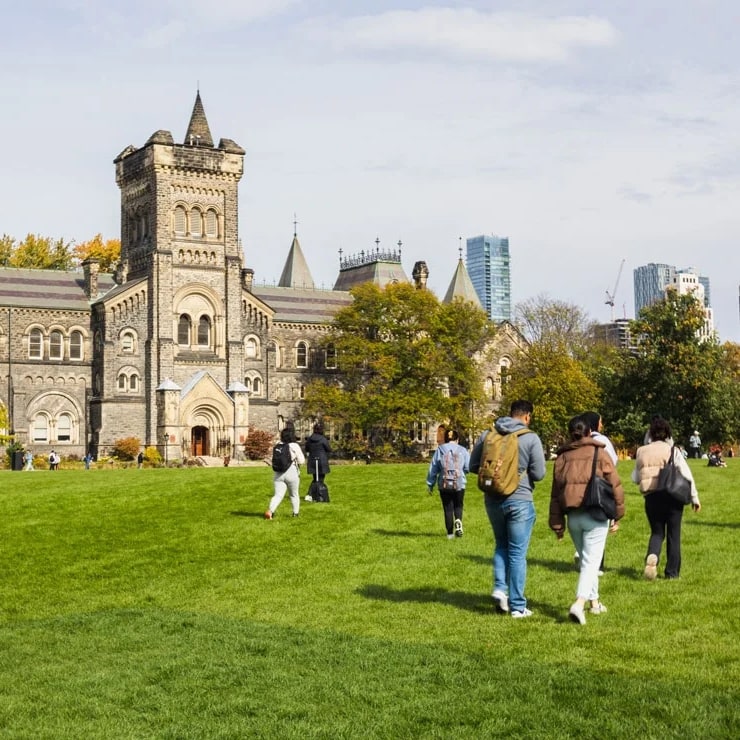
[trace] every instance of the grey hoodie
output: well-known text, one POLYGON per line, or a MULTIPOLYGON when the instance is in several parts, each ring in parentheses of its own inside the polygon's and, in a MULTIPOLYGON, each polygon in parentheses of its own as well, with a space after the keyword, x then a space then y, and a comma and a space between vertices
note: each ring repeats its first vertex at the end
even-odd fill
MULTIPOLYGON (((519 449, 519 468, 520 474, 527 470, 527 476, 522 475, 517 489, 508 499, 526 500, 533 501, 533 495, 534 483, 543 479, 546 473, 545 459, 542 444, 538 436, 534 433, 521 434, 518 439, 519 449)), ((501 434, 508 434, 527 427, 520 419, 504 416, 497 419, 494 425, 495 430, 501 434)), ((480 466, 483 444, 488 431, 481 434, 472 451, 470 461, 470 471, 477 473, 480 466)))

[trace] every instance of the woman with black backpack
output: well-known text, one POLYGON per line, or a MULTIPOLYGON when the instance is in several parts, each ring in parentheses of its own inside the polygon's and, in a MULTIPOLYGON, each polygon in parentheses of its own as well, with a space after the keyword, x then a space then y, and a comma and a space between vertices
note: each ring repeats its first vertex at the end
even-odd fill
POLYGON ((297 442, 292 427, 286 427, 281 431, 280 442, 273 450, 272 465, 274 472, 274 493, 264 515, 265 519, 271 520, 287 491, 291 502, 293 515, 295 517, 299 516, 300 500, 300 466, 304 464, 305 460, 302 450, 297 442))

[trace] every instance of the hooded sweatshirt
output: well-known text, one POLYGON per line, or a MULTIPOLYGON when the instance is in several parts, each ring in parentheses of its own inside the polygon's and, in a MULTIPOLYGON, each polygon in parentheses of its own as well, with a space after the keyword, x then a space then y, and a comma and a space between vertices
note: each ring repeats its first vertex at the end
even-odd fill
MULTIPOLYGON (((533 501, 533 491, 535 482, 542 480, 545 476, 546 470, 544 453, 541 441, 535 433, 531 432, 523 434, 518 437, 519 470, 520 476, 519 484, 515 492, 506 498, 506 500, 516 500, 533 501), (526 471, 528 475, 521 475, 526 471)), ((501 434, 508 434, 527 427, 521 419, 505 416, 497 419, 494 425, 495 430, 501 434)), ((477 473, 480 467, 484 441, 488 432, 486 431, 478 439, 471 454, 470 465, 471 472, 477 473)))

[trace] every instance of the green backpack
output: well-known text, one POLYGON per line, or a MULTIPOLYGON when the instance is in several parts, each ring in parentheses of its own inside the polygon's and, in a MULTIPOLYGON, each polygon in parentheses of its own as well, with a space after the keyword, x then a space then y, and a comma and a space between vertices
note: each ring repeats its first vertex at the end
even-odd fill
POLYGON ((503 435, 494 430, 488 432, 484 440, 478 476, 478 488, 486 493, 502 496, 509 496, 515 492, 520 482, 518 440, 519 436, 532 431, 525 428, 503 435))

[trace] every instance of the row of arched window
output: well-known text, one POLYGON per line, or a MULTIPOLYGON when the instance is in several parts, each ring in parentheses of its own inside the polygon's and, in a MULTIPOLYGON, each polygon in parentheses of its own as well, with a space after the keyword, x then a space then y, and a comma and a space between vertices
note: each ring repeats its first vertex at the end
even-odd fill
POLYGON ((28 333, 28 359, 69 360, 82 361, 84 357, 84 337, 82 331, 74 330, 68 333, 55 329, 47 333, 39 328, 33 328, 28 333))
POLYGON ((209 348, 211 344, 212 325, 210 317, 206 315, 201 316, 196 322, 187 314, 181 314, 178 321, 177 336, 177 345, 189 347, 194 346, 203 349, 209 348))
POLYGON ((36 415, 31 423, 31 438, 32 442, 40 444, 49 443, 77 443, 77 424, 71 414, 67 413, 61 413, 56 418, 44 412, 36 415))
POLYGON ((213 207, 206 210, 198 206, 194 206, 188 209, 182 205, 177 205, 173 213, 173 232, 176 237, 205 238, 219 238, 219 214, 213 207))
MULTIPOLYGON (((294 363, 296 368, 308 368, 310 363, 312 349, 306 341, 300 340, 295 345, 293 349, 294 353, 294 363)), ((260 344, 258 338, 254 336, 249 336, 245 341, 245 357, 248 359, 260 359, 261 355, 260 350, 260 344)), ((337 352, 334 344, 329 344, 324 351, 325 367, 328 369, 337 369, 337 352)), ((276 367, 282 367, 282 359, 279 347, 272 341, 268 346, 268 352, 273 353, 276 367)))

